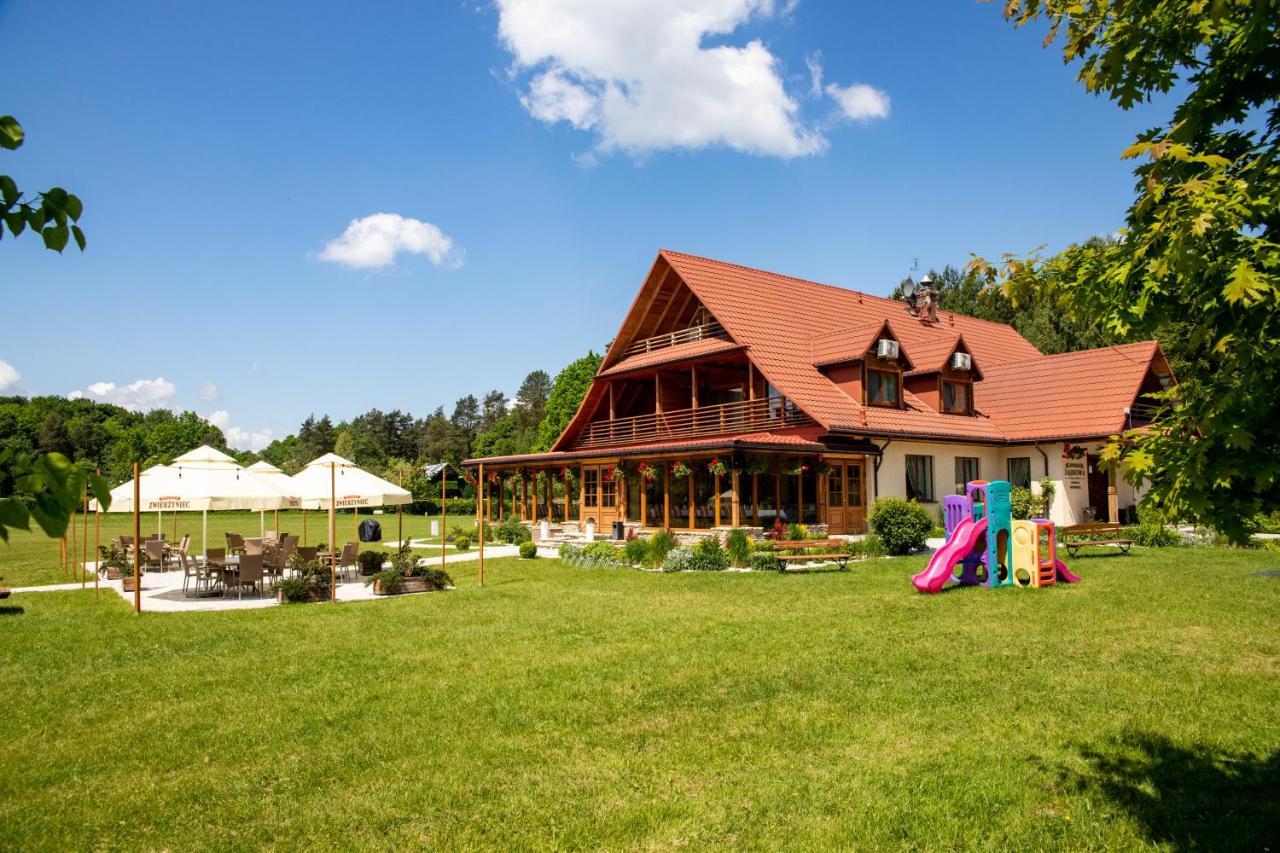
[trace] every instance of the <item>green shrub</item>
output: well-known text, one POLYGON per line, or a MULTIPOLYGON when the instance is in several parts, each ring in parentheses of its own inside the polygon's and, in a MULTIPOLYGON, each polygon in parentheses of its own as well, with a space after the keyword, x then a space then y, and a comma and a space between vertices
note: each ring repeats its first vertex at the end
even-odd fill
POLYGON ((662 563, 662 572, 680 572, 693 570, 694 553, 692 549, 687 547, 677 547, 670 550, 662 563))
POLYGON ((327 597, 331 583, 331 574, 330 567, 315 560, 308 562, 295 553, 288 563, 294 574, 276 582, 275 586, 286 603, 295 603, 327 597))
POLYGON ((387 552, 370 550, 366 550, 359 553, 359 564, 362 575, 372 575, 381 570, 383 564, 391 554, 387 552))
POLYGON ((946 534, 945 527, 941 526, 933 526, 928 534, 928 538, 946 538, 946 534))
POLYGON ((507 518, 494 529, 493 534, 496 540, 510 544, 518 544, 531 540, 531 533, 521 522, 514 518, 507 518))
POLYGON ((878 558, 884 556, 886 552, 885 545, 879 536, 873 533, 864 536, 859 543, 859 549, 861 557, 870 558, 878 558))
POLYGON ((583 557, 589 564, 601 566, 620 565, 622 559, 619 550, 608 542, 595 542, 583 547, 583 557))
POLYGON ((638 538, 634 538, 627 541, 624 546, 623 552, 625 560, 632 565, 640 565, 645 563, 648 559, 649 549, 648 543, 644 540, 638 538))
POLYGON ((559 556, 561 560, 572 565, 577 565, 581 560, 583 556, 583 549, 579 546, 569 543, 562 543, 558 550, 559 556))
POLYGON ((770 551, 761 550, 751 554, 748 563, 748 567, 754 571, 778 571, 778 563, 775 555, 770 551))
POLYGON ((519 544, 519 554, 522 559, 533 559, 537 557, 537 544, 530 540, 525 540, 519 544))
POLYGON ((808 529, 805 525, 796 523, 788 524, 786 536, 787 539, 793 541, 803 540, 808 538, 808 529))
POLYGON ((459 534, 454 539, 454 546, 459 551, 468 551, 472 543, 470 537, 464 534, 459 534))
POLYGON ((1011 488, 1012 517, 1016 519, 1025 520, 1036 516, 1040 510, 1039 501, 1029 488, 1017 486, 1011 488))
POLYGON ((711 536, 702 539, 694 546, 690 568, 695 571, 723 571, 729 567, 730 559, 728 554, 721 545, 717 537, 711 536))
POLYGON ((1170 547, 1180 545, 1182 540, 1181 535, 1175 530, 1157 521, 1151 520, 1143 520, 1136 526, 1124 529, 1126 537, 1132 539, 1134 544, 1145 547, 1170 547))
POLYGON ((841 546, 840 551, 851 558, 857 558, 862 556, 862 543, 858 540, 846 540, 841 546))
POLYGON ((895 497, 880 497, 875 501, 870 519, 870 526, 883 544, 885 551, 891 555, 904 555, 923 548, 929 533, 933 526, 933 520, 928 510, 914 502, 895 497))
POLYGON ((655 568, 662 567, 668 554, 679 545, 675 537, 669 530, 661 530, 654 533, 648 541, 648 558, 651 566, 655 568))
POLYGON ((736 568, 742 568, 746 567, 751 554, 751 540, 745 531, 739 528, 734 528, 727 535, 726 548, 731 564, 736 568))
POLYGON ((1260 514, 1255 517, 1255 522, 1256 532, 1272 534, 1276 534, 1280 533, 1280 510, 1276 510, 1268 514, 1260 514))

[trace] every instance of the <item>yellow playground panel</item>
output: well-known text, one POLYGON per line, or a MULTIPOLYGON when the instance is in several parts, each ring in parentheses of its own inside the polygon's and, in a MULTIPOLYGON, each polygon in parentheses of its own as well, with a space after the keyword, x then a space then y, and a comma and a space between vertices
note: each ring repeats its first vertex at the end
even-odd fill
POLYGON ((1056 546, 1053 522, 1043 519, 1013 520, 1012 525, 1012 572, 1015 585, 1037 588, 1054 584, 1056 579, 1056 546))

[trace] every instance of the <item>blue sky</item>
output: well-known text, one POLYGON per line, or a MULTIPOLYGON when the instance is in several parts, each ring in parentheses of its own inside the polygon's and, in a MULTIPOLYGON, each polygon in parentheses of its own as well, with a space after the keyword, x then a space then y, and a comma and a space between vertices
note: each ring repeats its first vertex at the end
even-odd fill
POLYGON ((8 393, 86 393, 214 413, 242 446, 290 433, 310 411, 347 419, 373 406, 423 414, 468 392, 514 388, 535 367, 550 371, 609 341, 658 248, 669 247, 878 293, 887 293, 918 257, 924 267, 1076 240, 1118 228, 1131 194, 1130 166, 1118 158, 1137 131, 1160 122, 1162 105, 1125 112, 1086 93, 1037 33, 1013 31, 994 4, 958 2, 896 4, 767 0, 597 0, 585 14, 573 0, 400 3, 147 3, 65 6, 0 1, 0 28, 6 48, 6 96, 0 111, 18 116, 27 131, 27 146, 3 157, 3 169, 30 190, 60 183, 83 197, 89 250, 59 257, 28 238, 0 245, 0 277, 11 312, 0 340, 0 359, 19 374, 8 393), (354 220, 379 213, 396 214, 394 234, 409 246, 390 263, 358 235, 326 252, 354 220))

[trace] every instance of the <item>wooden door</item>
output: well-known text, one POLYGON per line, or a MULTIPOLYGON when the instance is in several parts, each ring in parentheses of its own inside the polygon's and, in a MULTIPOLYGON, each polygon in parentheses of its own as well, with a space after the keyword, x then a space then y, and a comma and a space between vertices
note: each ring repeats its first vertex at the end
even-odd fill
POLYGON ((831 473, 826 479, 826 510, 829 532, 836 535, 866 532, 864 460, 830 461, 831 473))

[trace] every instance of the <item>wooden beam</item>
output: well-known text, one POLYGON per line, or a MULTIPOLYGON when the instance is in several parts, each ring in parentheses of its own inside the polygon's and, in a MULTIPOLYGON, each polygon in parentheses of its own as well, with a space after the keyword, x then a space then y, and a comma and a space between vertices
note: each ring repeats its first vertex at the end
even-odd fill
POLYGON ((741 499, 740 492, 740 471, 736 468, 731 471, 731 521, 733 528, 741 527, 740 520, 741 499))
POLYGON ((698 379, 697 366, 696 363, 690 366, 691 386, 691 408, 696 409, 699 407, 698 396, 698 379))
POLYGON ((669 466, 664 464, 664 529, 670 529, 670 473, 669 466))
POLYGON ((669 300, 664 308, 650 328, 646 330, 646 334, 638 336, 642 338, 652 337, 659 333, 663 322, 668 315, 672 306, 676 303, 679 292, 679 287, 683 286, 688 290, 682 279, 677 276, 676 280, 677 284, 673 289, 669 300))
POLYGON ((691 468, 691 472, 688 476, 687 491, 688 523, 688 529, 691 531, 696 528, 695 519, 696 516, 695 507, 694 477, 691 468))
POLYGON ((717 528, 721 526, 721 506, 720 491, 721 478, 719 474, 715 474, 713 478, 713 483, 714 493, 713 497, 714 515, 714 522, 713 526, 717 528))
MULTIPOLYGON (((638 305, 634 312, 635 322, 631 330, 630 339, 625 341, 626 346, 635 340, 647 336, 638 333, 643 329, 645 322, 657 299, 663 292, 673 272, 672 267, 664 261, 665 269, 649 295, 648 299, 642 308, 638 305)), ((620 341, 625 338, 628 330, 624 328, 617 337, 620 341)))

